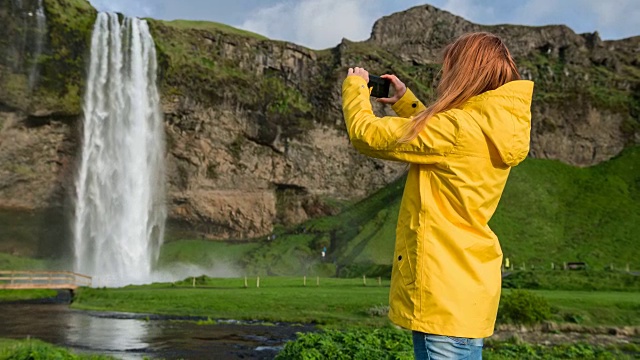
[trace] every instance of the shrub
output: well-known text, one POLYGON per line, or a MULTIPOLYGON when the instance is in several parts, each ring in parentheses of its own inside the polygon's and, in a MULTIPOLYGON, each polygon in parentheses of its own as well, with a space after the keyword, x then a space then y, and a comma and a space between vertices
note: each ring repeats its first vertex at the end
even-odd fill
POLYGON ((551 318, 551 309, 549 304, 546 299, 540 296, 524 290, 514 290, 502 297, 498 314, 498 321, 509 323, 529 325, 540 323, 551 318))
POLYGON ((328 359, 337 360, 368 359, 409 360, 413 359, 413 349, 410 332, 398 330, 391 328, 383 328, 374 330, 364 329, 351 329, 346 331, 328 330, 316 333, 298 333, 297 339, 286 344, 283 350, 275 359, 328 359))

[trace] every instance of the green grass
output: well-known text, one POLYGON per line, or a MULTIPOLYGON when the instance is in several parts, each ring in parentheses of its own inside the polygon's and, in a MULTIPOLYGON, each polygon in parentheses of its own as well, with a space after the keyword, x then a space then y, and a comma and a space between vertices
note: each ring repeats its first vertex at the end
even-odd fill
MULTIPOLYGON (((110 289, 99 289, 83 288, 78 290, 72 307, 77 309, 132 312, 187 316, 201 316, 205 318, 222 319, 257 320, 276 322, 315 323, 334 326, 383 326, 388 323, 386 315, 376 310, 388 304, 389 280, 383 280, 381 287, 375 279, 368 278, 366 287, 361 279, 320 278, 320 286, 316 285, 316 277, 307 277, 307 286, 303 286, 303 277, 260 277, 260 287, 256 287, 258 278, 252 277, 247 279, 248 288, 244 288, 244 278, 229 278, 225 279, 198 277, 194 289, 192 277, 180 282, 110 289)), ((601 325, 624 326, 640 324, 640 294, 628 292, 582 292, 560 291, 532 291, 549 301, 556 321, 575 322, 588 326, 601 325)))
POLYGON ((593 291, 615 291, 636 292, 640 293, 640 276, 621 271, 587 270, 578 271, 544 270, 540 270, 514 271, 504 278, 502 284, 503 288, 528 289, 550 290, 593 291))
POLYGON ((16 256, 4 253, 0 253, 0 270, 34 270, 47 269, 50 263, 45 260, 23 257, 16 256))
POLYGON ((205 21, 179 20, 175 20, 171 21, 163 21, 167 25, 181 29, 190 30, 188 29, 206 30, 212 32, 221 32, 231 34, 238 35, 255 38, 263 40, 268 40, 268 38, 262 35, 248 31, 240 29, 224 24, 215 22, 205 21))
POLYGON ((34 290, 6 290, 0 289, 0 302, 6 302, 17 301, 30 300, 55 297, 57 295, 57 291, 55 290, 40 289, 34 290))
POLYGON ((640 229, 640 146, 626 150, 615 159, 590 168, 571 167, 556 161, 529 159, 513 170, 497 212, 489 224, 500 238, 504 254, 517 266, 526 264, 549 269, 551 261, 558 265, 568 261, 584 261, 594 269, 603 268, 612 262, 616 268, 623 268, 627 263, 634 264, 640 255, 640 242, 636 241, 640 229))
POLYGON ((640 323, 640 293, 634 292, 565 291, 538 290, 533 292, 546 298, 552 307, 552 311, 556 316, 555 320, 560 321, 576 322, 582 325, 590 326, 601 325, 630 326, 638 326, 640 323))
POLYGON ((196 264, 203 267, 211 268, 219 266, 238 266, 237 261, 245 256, 246 253, 258 247, 258 243, 241 243, 217 242, 201 240, 189 240, 185 241, 170 242, 162 246, 158 264, 158 268, 169 267, 173 264, 180 263, 187 263, 196 264))
POLYGON ((286 278, 264 277, 260 279, 260 288, 256 287, 257 278, 248 278, 248 287, 244 288, 244 278, 226 279, 213 279, 198 283, 196 288, 191 288, 193 280, 189 279, 172 287, 171 284, 157 284, 150 286, 135 286, 117 289, 79 289, 72 307, 77 309, 122 311, 171 315, 199 316, 222 319, 256 320, 301 323, 315 323, 331 325, 348 324, 381 325, 387 322, 386 317, 372 317, 366 312, 369 308, 386 303, 388 296, 388 282, 384 282, 382 287, 370 278, 368 287, 363 286, 361 279, 320 279, 320 286, 316 285, 316 278, 307 278, 307 287, 303 286, 303 278, 286 278))
POLYGON ((67 349, 52 345, 39 340, 31 339, 20 340, 8 339, 0 339, 0 360, 43 360, 47 359, 64 360, 113 360, 114 358, 109 356, 76 354, 67 349))

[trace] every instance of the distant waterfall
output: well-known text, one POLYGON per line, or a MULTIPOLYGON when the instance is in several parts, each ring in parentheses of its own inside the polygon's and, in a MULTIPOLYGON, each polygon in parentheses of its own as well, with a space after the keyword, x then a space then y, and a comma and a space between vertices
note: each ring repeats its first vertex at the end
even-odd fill
POLYGON ((29 13, 30 16, 35 16, 36 26, 35 30, 36 32, 33 44, 32 63, 29 76, 29 90, 32 90, 37 82, 39 73, 39 69, 38 64, 40 55, 42 54, 44 37, 46 34, 46 16, 43 5, 42 0, 38 0, 38 5, 35 14, 29 13))
POLYGON ((84 103, 84 122, 82 139, 81 160, 77 176, 74 232, 75 270, 99 278, 93 283, 114 286, 150 282, 153 264, 157 259, 164 232, 166 213, 164 202, 164 131, 156 80, 157 65, 155 47, 146 22, 135 18, 125 18, 120 25, 117 14, 99 13, 93 29, 91 45, 91 57, 84 103))
MULTIPOLYGON (((33 0, 24 2, 21 0, 12 0, 8 10, 10 14, 16 21, 11 24, 3 24, 9 36, 2 40, 5 48, 4 59, 0 59, 0 63, 4 63, 8 65, 13 73, 28 75, 28 90, 30 94, 37 83, 39 75, 39 62, 45 46, 45 40, 47 36, 47 32, 46 15, 42 0, 33 0)), ((6 32, 3 36, 7 36, 6 32)))

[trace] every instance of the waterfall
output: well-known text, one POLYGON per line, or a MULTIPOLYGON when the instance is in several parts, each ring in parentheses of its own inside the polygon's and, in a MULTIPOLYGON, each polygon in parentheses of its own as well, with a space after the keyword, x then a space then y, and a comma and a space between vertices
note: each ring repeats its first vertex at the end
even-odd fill
POLYGON ((32 63, 30 72, 29 77, 29 90, 32 91, 38 79, 38 66, 39 58, 42 52, 44 35, 46 34, 46 16, 43 5, 42 0, 38 0, 38 6, 35 13, 36 14, 30 13, 31 16, 35 16, 36 24, 35 32, 36 31, 33 47, 34 46, 32 53, 32 63))
POLYGON ((74 226, 75 271, 97 277, 99 282, 111 286, 150 282, 153 264, 157 259, 164 232, 166 213, 164 202, 164 131, 156 80, 157 68, 155 46, 146 22, 136 18, 124 18, 122 25, 116 13, 99 13, 94 26, 91 43, 91 55, 84 104, 84 118, 80 164, 76 180, 76 195, 74 226))
POLYGON ((9 9, 9 15, 13 17, 15 21, 10 24, 2 24, 8 26, 5 30, 10 34, 4 41, 6 53, 4 59, 0 61, 8 65, 12 72, 18 74, 23 74, 28 77, 28 92, 31 93, 37 83, 39 76, 39 61, 44 49, 47 32, 46 15, 42 0, 35 0, 24 2, 21 0, 12 0, 9 9))

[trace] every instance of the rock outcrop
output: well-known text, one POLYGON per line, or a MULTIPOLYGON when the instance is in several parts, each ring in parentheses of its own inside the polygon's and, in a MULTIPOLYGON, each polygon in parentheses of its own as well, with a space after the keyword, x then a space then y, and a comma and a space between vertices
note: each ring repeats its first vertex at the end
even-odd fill
MULTIPOLYGON (((358 43, 345 40, 335 48, 318 52, 291 43, 269 40, 256 35, 213 23, 165 22, 149 20, 159 54, 161 89, 167 139, 168 203, 171 218, 195 228, 206 237, 232 239, 257 237, 269 234, 275 224, 289 225, 338 210, 336 203, 359 200, 396 179, 405 171, 405 165, 366 158, 352 149, 345 134, 340 107, 340 85, 347 67, 359 64, 375 73, 392 72, 399 74, 424 101, 431 100, 441 49, 456 36, 469 31, 491 31, 503 37, 516 57, 522 76, 536 81, 531 156, 556 159, 579 166, 592 165, 611 158, 628 145, 640 142, 640 37, 614 41, 601 41, 597 34, 576 34, 565 26, 528 27, 507 25, 481 26, 430 6, 421 6, 382 18, 374 26, 370 40, 358 43)), ((45 0, 48 28, 44 53, 36 59, 9 39, 28 33, 29 25, 21 20, 35 1, 23 0, 20 8, 15 0, 0 4, 0 21, 7 25, 0 31, 0 86, 0 208, 40 209, 60 206, 72 196, 84 81, 84 71, 95 10, 80 0, 45 0), (27 63, 40 63, 40 81, 32 90, 27 87, 27 63)), ((376 113, 384 114, 391 110, 376 104, 376 113)))

